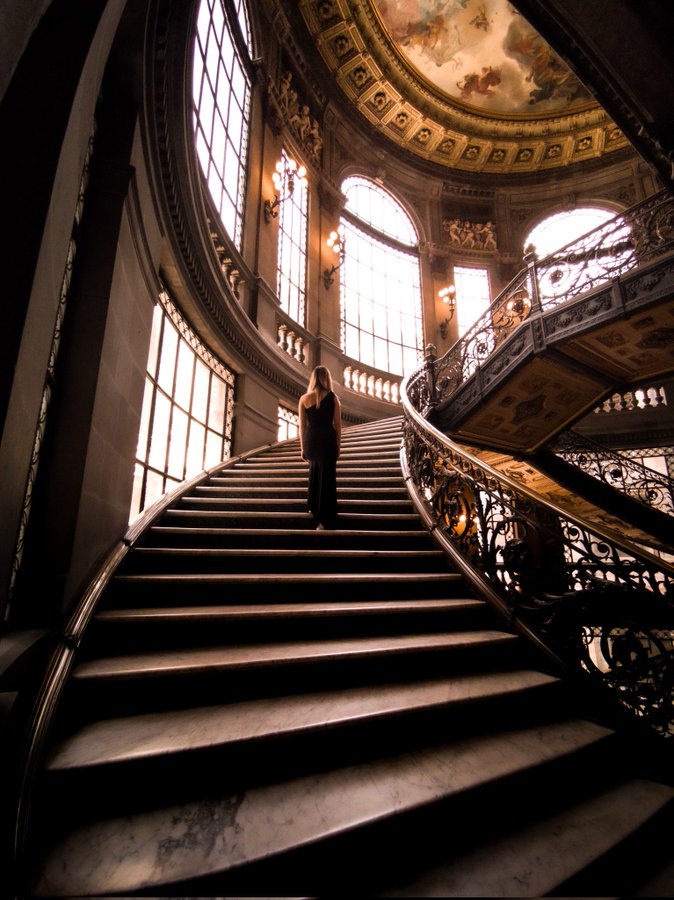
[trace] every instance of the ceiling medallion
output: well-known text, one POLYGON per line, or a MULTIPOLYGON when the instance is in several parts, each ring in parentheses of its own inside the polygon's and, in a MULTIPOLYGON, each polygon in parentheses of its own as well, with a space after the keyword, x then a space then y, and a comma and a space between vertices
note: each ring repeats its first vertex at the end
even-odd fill
POLYGON ((298 0, 302 16, 324 60, 346 96, 376 129, 415 155, 464 171, 516 172, 546 169, 609 153, 628 145, 623 135, 559 57, 523 17, 505 0, 298 0))

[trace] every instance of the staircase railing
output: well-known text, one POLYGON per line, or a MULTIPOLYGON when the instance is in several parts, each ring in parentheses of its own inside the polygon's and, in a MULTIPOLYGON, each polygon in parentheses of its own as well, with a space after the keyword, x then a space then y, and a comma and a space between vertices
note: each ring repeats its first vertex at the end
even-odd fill
POLYGON ((522 484, 485 464, 430 425, 416 409, 407 390, 403 390, 404 428, 403 463, 413 499, 434 534, 483 592, 517 629, 533 639, 553 659, 597 682, 622 705, 664 737, 674 737, 674 566, 625 540, 622 536, 579 518, 543 499, 522 484))
POLYGON ((634 500, 668 515, 674 515, 674 482, 666 476, 616 451, 605 447, 571 429, 556 437, 555 442, 548 448, 555 454, 597 480, 619 491, 634 500))
POLYGON ((587 234, 540 260, 532 253, 525 258, 527 264, 495 299, 487 310, 440 359, 428 354, 426 365, 407 380, 406 393, 414 408, 427 414, 436 407, 447 405, 454 393, 526 319, 537 316, 562 303, 674 249, 674 200, 668 192, 663 191, 610 220, 587 234))

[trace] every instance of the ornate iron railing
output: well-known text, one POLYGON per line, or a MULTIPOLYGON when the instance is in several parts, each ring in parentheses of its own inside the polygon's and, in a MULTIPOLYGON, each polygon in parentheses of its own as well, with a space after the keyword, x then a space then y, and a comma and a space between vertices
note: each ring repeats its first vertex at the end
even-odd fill
POLYGON ((526 319, 544 312, 663 254, 674 249, 674 201, 669 193, 663 191, 600 226, 579 239, 540 260, 533 253, 526 257, 527 266, 511 281, 485 312, 439 360, 429 357, 426 366, 408 379, 407 395, 417 411, 428 411, 434 406, 444 405, 456 391, 526 319))
POLYGON ((552 452, 590 476, 639 502, 669 515, 674 515, 674 483, 666 476, 630 458, 599 444, 571 429, 561 434, 549 448, 552 452))
POLYGON ((515 480, 490 467, 437 431, 414 409, 404 389, 404 465, 413 498, 436 537, 513 623, 571 671, 578 670, 610 690, 622 708, 627 708, 663 736, 674 738, 674 567, 603 528, 592 525, 546 501, 515 480))

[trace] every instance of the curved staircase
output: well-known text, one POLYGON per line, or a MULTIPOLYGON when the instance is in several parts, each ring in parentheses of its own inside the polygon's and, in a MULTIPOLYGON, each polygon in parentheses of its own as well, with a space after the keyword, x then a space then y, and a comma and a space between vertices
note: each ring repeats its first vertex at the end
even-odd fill
POLYGON ((181 498, 131 549, 98 606, 63 694, 49 751, 32 808, 31 896, 171 895, 268 896, 373 895, 396 896, 591 896, 626 895, 625 891, 659 890, 646 874, 661 869, 672 821, 672 788, 646 770, 633 739, 583 715, 575 692, 528 650, 456 573, 413 512, 399 464, 401 420, 395 419, 345 429, 338 469, 339 531, 313 531, 305 503, 306 469, 294 440, 224 465, 181 498))

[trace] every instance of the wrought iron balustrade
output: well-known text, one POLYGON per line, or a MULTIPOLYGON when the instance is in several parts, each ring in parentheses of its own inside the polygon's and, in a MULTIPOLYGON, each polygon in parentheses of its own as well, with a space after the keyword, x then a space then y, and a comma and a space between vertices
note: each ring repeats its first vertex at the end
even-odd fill
POLYGON ((407 385, 408 396, 415 409, 428 413, 433 407, 446 404, 454 393, 526 319, 543 313, 674 249, 674 199, 664 190, 539 261, 533 254, 526 258, 527 265, 512 280, 492 303, 488 309, 441 358, 429 357, 425 366, 410 378, 407 385))
POLYGON ((618 452, 602 446, 571 429, 560 435, 549 449, 554 453, 591 476, 637 501, 669 515, 674 515, 674 484, 670 478, 618 452))
POLYGON ((664 737, 674 737, 674 566, 629 543, 620 536, 583 521, 538 496, 523 485, 487 465, 429 425, 413 407, 407 392, 403 389, 404 427, 404 467, 415 501, 437 539, 510 621, 570 671, 580 671, 609 690, 618 702, 664 737))

